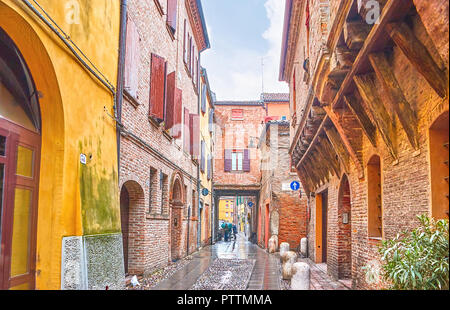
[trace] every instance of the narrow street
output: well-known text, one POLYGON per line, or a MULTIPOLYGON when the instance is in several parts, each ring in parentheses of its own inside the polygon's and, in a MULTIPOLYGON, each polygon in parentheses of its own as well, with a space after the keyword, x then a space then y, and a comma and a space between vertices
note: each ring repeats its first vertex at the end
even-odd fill
POLYGON ((220 289, 231 290, 235 289, 246 290, 280 290, 280 264, 278 259, 275 255, 270 255, 263 250, 248 241, 243 234, 239 234, 236 241, 225 242, 221 241, 212 246, 207 246, 192 256, 192 261, 178 271, 171 277, 162 281, 152 289, 157 290, 189 290, 198 289, 207 290, 220 289))

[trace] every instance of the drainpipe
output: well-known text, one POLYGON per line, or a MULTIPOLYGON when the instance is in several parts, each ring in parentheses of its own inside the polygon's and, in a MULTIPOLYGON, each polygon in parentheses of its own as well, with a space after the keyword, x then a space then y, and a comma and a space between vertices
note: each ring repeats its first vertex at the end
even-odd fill
MULTIPOLYGON (((201 233, 200 212, 200 200, 201 196, 200 167, 200 162, 197 168, 197 221, 197 248, 200 248, 201 240, 201 233)), ((201 93, 202 95, 201 86, 201 69, 200 65, 201 61, 201 52, 198 52, 198 77, 197 75, 198 81, 198 115, 201 116, 201 93)), ((201 132, 201 127, 200 129, 200 134, 201 132)))
POLYGON ((122 112, 123 95, 124 85, 125 59, 126 43, 127 21, 127 0, 121 0, 120 21, 119 53, 118 76, 117 85, 116 108, 116 117, 118 121, 116 126, 117 144, 118 168, 118 177, 120 181, 120 171, 121 163, 120 159, 121 145, 121 134, 122 112))

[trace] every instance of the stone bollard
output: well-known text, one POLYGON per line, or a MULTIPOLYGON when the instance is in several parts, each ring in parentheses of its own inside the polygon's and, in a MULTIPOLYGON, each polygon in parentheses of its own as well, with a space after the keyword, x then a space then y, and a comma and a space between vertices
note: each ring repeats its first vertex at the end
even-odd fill
POLYGON ((307 238, 302 238, 301 240, 300 247, 300 251, 303 257, 307 257, 307 244, 308 246, 307 238))
POLYGON ((296 253, 292 251, 287 251, 289 252, 285 252, 281 257, 282 264, 284 264, 288 262, 292 264, 295 264, 297 261, 298 257, 297 253, 296 253))
POLYGON ((280 244, 280 257, 283 256, 284 253, 289 251, 290 249, 289 243, 285 242, 284 242, 280 244))
POLYGON ((269 239, 268 246, 268 252, 272 254, 273 253, 277 252, 278 248, 278 237, 275 235, 269 239))
POLYGON ((291 262, 287 262, 283 264, 282 269, 282 278, 285 280, 291 280, 292 276, 292 270, 293 264, 289 263, 291 262))
POLYGON ((292 290, 310 290, 310 267, 307 263, 299 262, 300 263, 295 263, 292 267, 291 289, 292 290))

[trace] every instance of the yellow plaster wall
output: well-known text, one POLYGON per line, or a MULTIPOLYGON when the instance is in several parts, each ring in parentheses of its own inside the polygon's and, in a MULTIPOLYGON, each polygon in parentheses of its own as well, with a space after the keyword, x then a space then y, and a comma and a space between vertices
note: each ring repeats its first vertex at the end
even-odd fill
MULTIPOLYGON (((42 141, 38 220, 36 289, 59 289, 61 268, 61 247, 62 237, 114 232, 120 232, 120 217, 118 198, 116 129, 114 121, 105 113, 105 107, 109 114, 113 115, 114 98, 112 94, 81 66, 61 42, 22 2, 10 0, 0 0, 0 25, 18 46, 31 72, 37 88, 44 95, 40 100, 42 120, 42 141), (88 164, 84 167, 80 163, 80 153, 88 154, 88 164)), ((38 0, 39 3, 100 70, 112 84, 116 85, 120 13, 120 0, 78 0, 80 11, 80 24, 67 24, 66 15, 71 12, 66 10, 67 1, 51 0, 38 0)))

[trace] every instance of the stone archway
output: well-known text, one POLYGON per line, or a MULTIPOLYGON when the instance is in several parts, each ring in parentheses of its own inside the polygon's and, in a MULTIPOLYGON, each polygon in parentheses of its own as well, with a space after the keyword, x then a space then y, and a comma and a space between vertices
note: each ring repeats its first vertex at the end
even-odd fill
POLYGON ((141 222, 145 220, 145 203, 144 192, 141 186, 136 181, 126 181, 121 189, 120 198, 120 208, 123 248, 124 264, 125 274, 143 274, 145 270, 145 259, 142 239, 145 239, 145 232, 141 222))
POLYGON ((337 249, 338 255, 337 259, 338 275, 338 279, 350 279, 352 276, 352 270, 351 227, 351 197, 349 180, 345 173, 341 180, 338 199, 338 220, 337 243, 337 249))
POLYGON ((185 202, 185 193, 183 192, 184 184, 182 176, 180 173, 175 173, 172 179, 170 190, 170 254, 170 260, 173 262, 179 260, 181 257, 182 239, 183 217, 183 213, 185 202))
MULTIPOLYGON (((64 204, 63 194, 64 188, 65 130, 65 120, 59 83, 53 62, 49 55, 48 46, 44 44, 46 35, 35 31, 29 20, 7 4, 0 6, 0 28, 13 42, 28 71, 37 91, 34 95, 39 95, 39 111, 33 111, 40 114, 40 160, 33 171, 37 173, 36 184, 33 198, 37 203, 30 220, 35 223, 31 228, 31 241, 35 245, 30 247, 28 252, 30 263, 28 272, 30 276, 22 275, 11 281, 6 280, 10 275, 9 271, 0 273, 5 279, 3 284, 5 288, 32 289, 59 285, 59 280, 54 275, 60 273, 60 265, 54 263, 55 253, 61 251, 61 236, 72 231, 74 235, 77 228, 77 222, 72 220, 73 225, 62 228, 60 224, 72 209, 64 204)), ((23 225, 24 230, 27 225, 23 225)))

